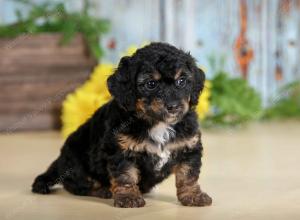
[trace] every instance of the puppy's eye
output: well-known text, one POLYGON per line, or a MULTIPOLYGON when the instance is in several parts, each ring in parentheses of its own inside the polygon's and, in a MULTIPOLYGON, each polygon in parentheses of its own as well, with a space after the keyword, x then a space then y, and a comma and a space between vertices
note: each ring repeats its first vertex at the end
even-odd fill
POLYGON ((154 80, 150 80, 146 82, 145 87, 149 90, 153 90, 158 86, 158 82, 154 80))
POLYGON ((179 79, 175 81, 175 85, 179 88, 184 88, 186 85, 186 78, 184 77, 180 77, 179 79))

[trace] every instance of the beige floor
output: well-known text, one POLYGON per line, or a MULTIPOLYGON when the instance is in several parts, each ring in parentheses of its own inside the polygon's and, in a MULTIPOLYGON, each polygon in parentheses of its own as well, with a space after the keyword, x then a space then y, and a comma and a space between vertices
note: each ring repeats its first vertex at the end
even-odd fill
POLYGON ((41 133, 22 133, 14 135, 0 135, 0 219, 6 220, 21 219, 73 219, 99 219, 103 220, 110 219, 116 220, 137 219, 150 220, 167 219, 252 219, 300 219, 300 123, 290 123, 255 124, 244 129, 221 131, 205 131, 203 135, 205 148, 204 164, 200 180, 203 189, 214 198, 212 207, 198 208, 182 207, 176 200, 173 176, 167 180, 146 197, 147 206, 139 209, 118 209, 112 207, 112 200, 105 200, 87 197, 76 197, 60 189, 56 193, 49 195, 35 195, 30 192, 30 186, 35 175, 43 171, 46 167, 57 155, 62 141, 58 133, 51 132, 41 133))

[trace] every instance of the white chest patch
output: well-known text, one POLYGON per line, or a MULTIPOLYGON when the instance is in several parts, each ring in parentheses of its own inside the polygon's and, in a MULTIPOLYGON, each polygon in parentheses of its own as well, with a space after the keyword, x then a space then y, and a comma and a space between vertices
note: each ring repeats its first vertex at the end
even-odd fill
POLYGON ((149 130, 149 135, 156 143, 160 145, 160 147, 166 144, 171 138, 175 136, 175 130, 170 126, 165 123, 161 122, 158 123, 158 124, 153 127, 149 130))
POLYGON ((160 160, 158 162, 155 166, 155 170, 159 171, 168 161, 170 157, 170 153, 171 154, 169 150, 164 150, 158 155, 160 158, 160 160))
POLYGON ((158 145, 160 152, 156 154, 161 158, 155 166, 155 170, 159 171, 168 161, 170 157, 170 153, 171 154, 169 150, 163 148, 163 146, 167 144, 171 138, 175 137, 175 131, 172 127, 165 123, 161 122, 160 122, 149 130, 149 135, 153 141, 155 141, 158 145))

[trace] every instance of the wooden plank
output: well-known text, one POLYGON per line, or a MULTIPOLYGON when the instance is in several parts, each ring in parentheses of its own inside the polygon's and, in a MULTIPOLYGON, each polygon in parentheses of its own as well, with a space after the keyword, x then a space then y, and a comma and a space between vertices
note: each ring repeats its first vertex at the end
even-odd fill
POLYGON ((46 98, 39 100, 21 100, 15 101, 11 100, 4 103, 4 104, 0 105, 0 114, 4 115, 8 113, 12 115, 14 114, 17 116, 21 114, 27 113, 42 112, 46 112, 50 113, 61 108, 61 104, 64 99, 67 93, 66 91, 63 95, 50 98, 46 98))
MULTIPOLYGON (((43 33, 41 34, 34 34, 36 35, 26 34, 22 35, 15 38, 0 38, 0 48, 3 49, 7 49, 7 50, 12 48, 15 49, 24 48, 33 49, 37 49, 41 47, 54 48, 60 48, 59 43, 61 39, 61 34, 53 33, 49 34, 47 33, 43 33)), ((71 40, 67 46, 68 47, 76 47, 79 45, 85 45, 83 39, 80 35, 77 35, 71 40)))
POLYGON ((88 78, 93 68, 96 64, 96 60, 87 55, 86 45, 80 35, 76 36, 69 45, 62 47, 58 44, 61 36, 58 34, 41 34, 37 35, 25 35, 12 39, 0 39, 0 85, 1 89, 0 98, 0 131, 12 132, 20 130, 34 130, 58 128, 60 124, 60 116, 61 104, 66 95, 73 91, 88 78))
POLYGON ((59 128, 61 123, 60 121, 59 114, 60 116, 60 111, 55 111, 51 113, 35 112, 37 113, 24 113, 17 116, 14 114, 0 114, 0 132, 9 133, 25 130, 42 130, 55 129, 59 128))
POLYGON ((19 57, 29 55, 37 55, 41 54, 42 55, 55 56, 59 56, 66 55, 66 56, 70 55, 79 54, 81 55, 87 52, 86 48, 82 45, 72 46, 74 47, 67 46, 63 46, 55 48, 56 47, 51 47, 43 46, 41 45, 40 47, 29 49, 31 48, 12 48, 8 49, 0 50, 0 56, 10 57, 14 57, 19 56, 19 57))
POLYGON ((61 66, 78 64, 83 65, 87 63, 94 63, 94 61, 84 57, 83 55, 75 55, 77 54, 70 56, 52 56, 44 55, 39 55, 26 56, 18 57, 20 56, 12 57, 2 57, 0 60, 0 68, 6 69, 6 66, 17 65, 33 65, 43 66, 56 65, 61 66))
POLYGON ((17 70, 8 74, 1 74, 1 70, 0 73, 0 86, 4 86, 12 84, 17 84, 29 82, 38 82, 57 81, 61 81, 81 79, 87 79, 91 73, 92 69, 88 67, 66 67, 68 66, 61 68, 62 67, 53 66, 53 68, 45 68, 37 67, 33 69, 29 67, 17 70))
POLYGON ((7 77, 15 75, 20 75, 24 76, 25 74, 23 73, 30 74, 35 74, 40 75, 38 74, 43 74, 44 71, 53 71, 54 75, 56 71, 62 73, 66 72, 66 74, 71 73, 71 71, 75 72, 78 70, 79 72, 86 71, 91 71, 96 65, 96 63, 91 63, 87 62, 82 64, 66 65, 68 64, 62 65, 47 65, 49 66, 43 65, 37 65, 39 64, 34 65, 34 68, 32 68, 32 65, 24 65, 20 66, 14 65, 5 66, 5 67, 0 69, 0 77, 7 77), (4 76, 7 75, 9 76, 4 76))
POLYGON ((9 86, 5 86, 1 87, 0 99, 3 105, 6 100, 14 101, 26 99, 24 100, 37 100, 51 98, 59 95, 63 95, 73 90, 83 83, 81 82, 85 80, 79 79, 75 80, 56 81, 42 82, 18 84, 14 84, 9 86))

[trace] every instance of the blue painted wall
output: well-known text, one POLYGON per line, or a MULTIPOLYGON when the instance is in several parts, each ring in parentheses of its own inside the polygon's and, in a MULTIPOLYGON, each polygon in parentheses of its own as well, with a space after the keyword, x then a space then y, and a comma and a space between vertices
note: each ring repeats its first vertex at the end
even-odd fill
MULTIPOLYGON (((108 53, 104 60, 116 62, 128 46, 133 44, 138 45, 151 41, 165 41, 190 51, 196 58, 201 66, 205 68, 209 77, 213 75, 208 63, 208 57, 212 55, 218 58, 226 56, 225 70, 233 76, 240 76, 241 72, 234 57, 233 47, 239 32, 240 25, 239 6, 240 1, 236 0, 121 0, 92 0, 93 6, 91 13, 100 17, 108 18, 112 24, 111 32, 102 39, 102 43, 108 53), (117 46, 112 50, 108 46, 113 40, 117 46)), ((287 83, 300 78, 300 68, 298 64, 300 59, 300 8, 297 0, 290 0, 291 6, 289 11, 279 15, 281 0, 264 1, 258 0, 247 0, 248 24, 247 37, 254 52, 254 57, 250 64, 248 78, 249 82, 262 94, 265 105, 270 104, 276 97, 277 88, 287 83), (276 65, 281 65, 283 72, 281 80, 276 79, 276 65), (280 59, 276 56, 279 44, 281 48, 281 55, 280 59), (279 18, 283 26, 278 31, 278 24, 279 18)), ((10 0, 0 0, 0 16, 1 22, 11 22, 15 20, 14 11, 17 5, 10 0)), ((78 0, 67 0, 67 7, 76 11, 81 8, 82 2, 78 0)))

